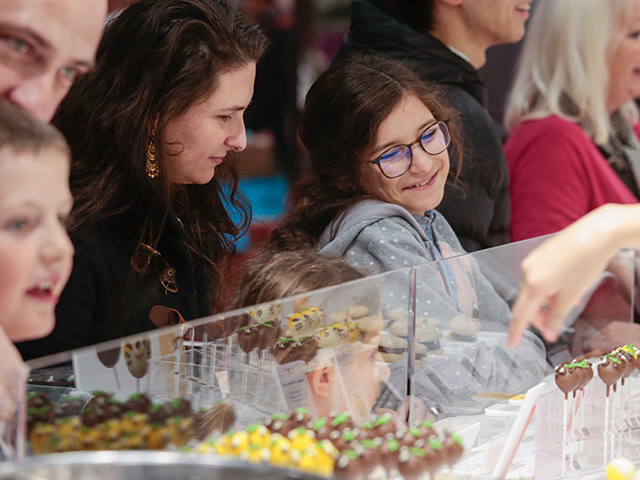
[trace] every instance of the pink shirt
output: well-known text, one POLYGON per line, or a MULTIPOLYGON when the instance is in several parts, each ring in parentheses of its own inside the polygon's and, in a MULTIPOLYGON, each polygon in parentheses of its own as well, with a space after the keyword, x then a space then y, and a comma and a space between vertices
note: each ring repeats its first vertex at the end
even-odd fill
POLYGON ((578 125, 555 116, 551 116, 542 119, 523 122, 511 135, 505 146, 505 153, 510 173, 511 219, 510 233, 512 242, 555 232, 567 226, 587 213, 606 203, 630 204, 638 202, 608 163, 591 139, 578 125))

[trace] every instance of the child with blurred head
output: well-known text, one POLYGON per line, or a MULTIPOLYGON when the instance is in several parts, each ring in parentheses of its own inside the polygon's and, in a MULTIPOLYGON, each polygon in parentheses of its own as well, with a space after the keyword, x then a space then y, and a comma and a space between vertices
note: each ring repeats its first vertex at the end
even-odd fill
MULTIPOLYGON (((320 255, 312 250, 298 250, 274 253, 269 250, 252 259, 244 273, 235 307, 241 308, 296 295, 293 301, 294 310, 300 310, 311 306, 309 297, 302 294, 328 287, 362 279, 368 276, 366 272, 352 265, 344 259, 320 255)), ((377 289, 368 284, 345 286, 343 299, 338 291, 331 290, 331 306, 334 311, 337 306, 345 307, 342 314, 327 315, 327 323, 335 319, 359 322, 361 333, 359 340, 353 343, 355 361, 359 370, 362 388, 356 401, 361 416, 367 416, 380 392, 381 383, 389 377, 389 369, 377 350, 382 329, 382 318, 379 314, 379 295, 377 289), (361 319, 348 318, 356 307, 361 310, 361 319)), ((337 408, 346 408, 345 390, 336 381, 336 370, 331 349, 319 349, 317 356, 307 365, 307 378, 318 415, 327 416, 337 408)))
POLYGON ((54 309, 60 294, 70 275, 73 257, 73 248, 65 229, 65 222, 73 203, 69 185, 70 152, 64 137, 52 126, 45 124, 29 114, 9 105, 0 105, 0 373, 5 377, 0 379, 0 386, 5 383, 2 394, 6 392, 6 381, 12 374, 27 375, 18 351, 11 342, 40 338, 51 332, 55 322, 54 309))

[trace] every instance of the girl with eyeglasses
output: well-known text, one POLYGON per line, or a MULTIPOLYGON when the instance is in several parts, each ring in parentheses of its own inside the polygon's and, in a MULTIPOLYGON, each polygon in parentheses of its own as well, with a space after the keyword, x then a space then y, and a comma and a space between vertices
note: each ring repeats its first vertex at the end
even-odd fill
POLYGON ((223 264, 248 225, 249 207, 237 193, 237 177, 227 155, 245 149, 246 137, 243 116, 253 94, 256 65, 268 43, 257 27, 248 24, 230 0, 142 0, 134 3, 107 25, 97 53, 95 69, 75 83, 52 121, 68 138, 72 152, 71 187, 75 202, 71 215, 69 229, 76 251, 73 273, 56 309, 57 327, 47 339, 18 345, 22 353, 29 358, 85 346, 164 326, 175 310, 187 321, 221 310, 223 264), (160 310, 167 315, 149 315, 160 310))
MULTIPOLYGON (((310 155, 312 174, 294 188, 295 203, 290 213, 272 234, 271 246, 279 250, 315 247, 321 254, 344 257, 352 263, 376 273, 417 266, 465 253, 451 227, 436 209, 443 200, 444 187, 448 180, 456 183, 461 162, 456 113, 441 104, 439 90, 427 85, 400 63, 374 56, 355 56, 335 63, 317 80, 308 93, 302 120, 301 138, 310 155)), ((448 330, 454 318, 462 316, 480 320, 483 329, 506 333, 510 310, 472 261, 464 258, 421 270, 418 277, 419 298, 417 316, 435 317, 448 330)), ((544 370, 544 355, 541 341, 530 336, 527 348, 531 348, 528 384, 540 378, 544 370)), ((407 308, 406 286, 385 286, 383 309, 403 308, 407 308)), ((510 367, 496 359, 488 387, 499 389, 509 374, 510 367)), ((472 355, 482 355, 481 348, 477 348, 472 355)))

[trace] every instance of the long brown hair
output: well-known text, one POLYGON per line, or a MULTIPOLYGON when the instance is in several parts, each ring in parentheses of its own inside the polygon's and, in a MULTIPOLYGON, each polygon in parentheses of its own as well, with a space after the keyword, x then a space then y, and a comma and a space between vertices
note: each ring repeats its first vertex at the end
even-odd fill
POLYGON ((278 250, 315 247, 317 240, 330 222, 360 200, 371 197, 360 186, 360 162, 369 155, 375 145, 380 125, 406 95, 413 95, 422 101, 437 120, 452 119, 449 123, 452 144, 449 149, 452 167, 449 178, 457 182, 462 163, 456 112, 444 106, 439 88, 427 83, 399 62, 372 55, 354 55, 337 62, 321 75, 308 92, 303 113, 300 137, 310 156, 312 174, 294 186, 292 196, 296 205, 271 235, 271 246, 278 250))
POLYGON ((221 295, 221 261, 232 251, 234 240, 246 230, 250 217, 249 205, 237 192, 237 174, 227 161, 217 167, 215 177, 206 185, 175 185, 167 176, 167 157, 162 148, 157 148, 160 176, 152 180, 145 172, 146 155, 151 139, 158 146, 164 145, 164 134, 168 122, 214 92, 221 72, 236 69, 259 59, 266 48, 266 39, 255 26, 249 25, 235 7, 225 0, 141 0, 131 5, 107 26, 98 50, 95 69, 75 83, 52 122, 68 137, 72 152, 71 185, 75 200, 70 229, 73 239, 85 234, 99 221, 128 212, 139 217, 138 241, 158 242, 170 211, 181 217, 187 234, 186 244, 196 259, 209 265, 213 286, 212 299, 215 307, 221 295))

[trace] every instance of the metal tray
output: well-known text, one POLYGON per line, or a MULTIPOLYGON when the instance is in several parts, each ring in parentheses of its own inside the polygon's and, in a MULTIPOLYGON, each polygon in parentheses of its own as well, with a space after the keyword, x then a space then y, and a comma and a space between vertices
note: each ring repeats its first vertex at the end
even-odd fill
POLYGON ((10 463, 0 464, 0 479, 24 480, 183 480, 317 480, 321 477, 291 470, 247 463, 241 461, 223 460, 213 455, 147 451, 102 451, 98 452, 76 452, 47 455, 31 458, 21 463, 10 463))

